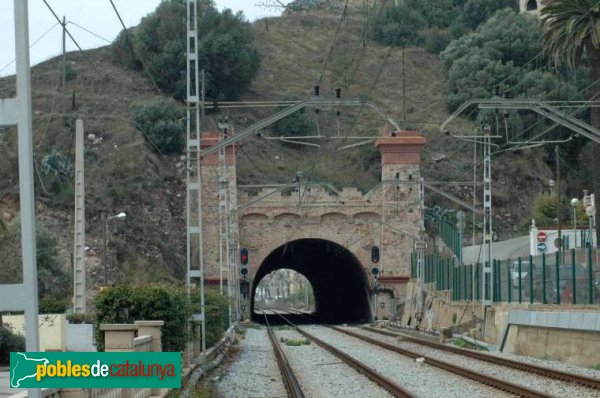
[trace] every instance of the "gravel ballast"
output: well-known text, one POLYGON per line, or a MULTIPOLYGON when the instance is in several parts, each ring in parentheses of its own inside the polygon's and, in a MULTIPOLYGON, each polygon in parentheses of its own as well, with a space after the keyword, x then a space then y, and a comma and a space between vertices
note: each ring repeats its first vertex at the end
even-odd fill
POLYGON ((481 384, 430 366, 424 363, 419 363, 414 360, 343 334, 321 326, 302 326, 303 329, 355 358, 396 383, 412 393, 416 396, 430 398, 436 397, 445 398, 469 398, 509 396, 507 394, 481 384))
POLYGON ((263 397, 287 397, 287 393, 281 377, 265 326, 258 329, 247 329, 244 339, 240 342, 238 355, 224 371, 221 378, 215 384, 221 397, 232 398, 263 397))
MULTIPOLYGON (((367 397, 378 398, 391 397, 391 395, 371 381, 313 342, 309 345, 291 346, 281 343, 282 348, 299 382, 306 397, 321 398, 348 397, 367 397)), ((298 339, 303 336, 292 330, 275 330, 277 338, 298 339)))
MULTIPOLYGON (((479 373, 494 377, 541 392, 558 397, 583 398, 600 396, 599 391, 563 381, 551 379, 545 377, 506 367, 451 353, 409 342, 399 342, 397 338, 386 336, 359 328, 347 328, 351 331, 395 345, 401 348, 469 369, 479 373)), ((555 362, 554 366, 557 370, 570 371, 567 366, 558 369, 555 362)), ((543 361, 538 361, 537 365, 551 367, 543 361)))

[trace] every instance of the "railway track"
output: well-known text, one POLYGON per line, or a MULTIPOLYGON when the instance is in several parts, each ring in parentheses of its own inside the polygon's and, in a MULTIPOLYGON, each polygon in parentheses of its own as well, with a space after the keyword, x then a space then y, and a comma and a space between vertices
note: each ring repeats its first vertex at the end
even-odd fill
POLYGON ((268 335, 274 351, 278 366, 282 376, 283 382, 288 393, 288 396, 292 398, 305 398, 300 384, 286 358, 280 345, 275 336, 274 332, 269 324, 267 315, 265 314, 265 319, 268 335))
POLYGON ((553 396, 490 376, 486 375, 449 363, 445 362, 407 350, 398 347, 388 343, 334 326, 326 326, 338 332, 339 332, 408 357, 414 359, 423 358, 424 363, 483 384, 490 386, 498 390, 512 394, 520 397, 529 398, 548 398, 553 396))
POLYGON ((415 396, 392 381, 371 369, 367 366, 331 345, 291 323, 284 315, 278 313, 278 315, 292 327, 297 332, 306 338, 310 340, 341 360, 346 364, 350 366, 393 395, 400 398, 412 398, 415 396))
POLYGON ((573 383, 600 391, 600 380, 584 376, 526 363, 499 357, 475 351, 462 349, 441 344, 409 336, 405 334, 393 332, 392 331, 363 326, 362 328, 369 331, 392 337, 399 337, 406 341, 426 346, 432 348, 465 356, 486 362, 529 373, 538 375, 552 379, 573 383))

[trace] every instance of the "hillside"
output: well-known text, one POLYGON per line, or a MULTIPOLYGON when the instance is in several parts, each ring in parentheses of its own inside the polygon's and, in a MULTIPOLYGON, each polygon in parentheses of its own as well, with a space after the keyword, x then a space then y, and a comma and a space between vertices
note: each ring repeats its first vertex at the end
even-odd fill
MULTIPOLYGON (((185 234, 184 215, 185 177, 180 156, 157 156, 131 124, 132 104, 160 95, 143 74, 127 70, 113 63, 109 47, 66 55, 76 76, 68 82, 67 93, 57 93, 58 58, 48 60, 32 69, 36 164, 53 151, 73 154, 74 118, 82 118, 85 123, 85 135, 94 134, 97 139, 88 141, 86 147, 86 202, 89 284, 97 287, 101 281, 101 214, 128 213, 127 221, 111 223, 109 238, 109 261, 113 281, 182 280, 185 268, 185 234)), ((403 121, 402 50, 383 47, 368 39, 364 48, 356 45, 362 36, 360 14, 354 9, 340 29, 338 39, 328 53, 340 14, 330 13, 294 14, 255 22, 254 28, 262 59, 261 71, 242 100, 279 100, 286 97, 305 98, 312 95, 313 86, 320 81, 322 95, 333 96, 335 88, 341 87, 343 98, 366 98, 380 106, 405 129, 416 129, 429 139, 423 157, 423 175, 431 181, 472 181, 472 146, 438 133, 438 126, 447 116, 442 98, 443 82, 439 59, 420 48, 405 49, 406 117, 403 121), (433 161, 445 155, 445 160, 433 161)), ((320 148, 299 147, 255 137, 245 140, 238 162, 239 184, 289 181, 298 169, 314 180, 330 182, 338 186, 356 186, 366 191, 379 180, 379 157, 372 145, 338 152, 339 140, 322 141, 320 148)), ((508 236, 529 212, 531 199, 542 190, 551 173, 536 151, 507 155, 494 160, 496 226, 501 236, 508 236)), ((72 243, 72 179, 63 181, 41 176, 36 179, 39 220, 57 237, 61 262, 69 269, 72 243)), ((15 131, 0 132, 0 217, 8 223, 18 216, 18 184, 15 131)), ((374 136, 391 128, 377 115, 364 109, 342 108, 339 120, 340 135, 374 136)), ((237 130, 275 111, 267 108, 247 108, 228 112, 237 130)), ((316 117, 321 135, 338 135, 338 122, 334 110, 323 109, 316 117)), ((471 202, 471 188, 450 184, 443 188, 471 202)), ((13 77, 0 79, 0 98, 14 95, 13 77)), ((427 197, 429 205, 446 205, 439 197, 427 197)), ((214 126, 216 115, 211 114, 208 126, 214 126)), ((465 122, 465 133, 471 127, 465 122)))

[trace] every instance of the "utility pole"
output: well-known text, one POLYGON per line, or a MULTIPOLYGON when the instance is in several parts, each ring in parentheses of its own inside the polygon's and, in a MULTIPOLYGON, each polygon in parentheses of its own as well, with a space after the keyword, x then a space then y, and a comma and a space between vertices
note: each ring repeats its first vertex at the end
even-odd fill
POLYGON ((418 238, 415 242, 416 255, 417 259, 417 302, 416 309, 417 325, 422 320, 423 314, 424 276, 425 276, 425 251, 426 247, 425 238, 425 225, 424 220, 425 216, 424 211, 425 211, 424 194, 424 179, 421 176, 419 186, 419 214, 420 214, 418 238))
POLYGON ((402 50, 402 68, 403 86, 402 84, 403 90, 403 122, 406 122, 406 84, 405 63, 405 48, 403 45, 402 50))
MULTIPOLYGON (((25 335, 26 341, 25 350, 29 352, 39 352, 38 303, 36 248, 36 220, 35 213, 33 140, 29 46, 29 30, 28 1, 14 0, 15 53, 16 57, 16 96, 12 98, 3 98, 0 110, 0 127, 17 126, 18 144, 19 183, 21 223, 22 284, 0 284, 0 312, 9 311, 25 312, 25 335)), ((27 394, 31 398, 39 398, 41 394, 41 389, 29 388, 27 394)))
POLYGON ((186 88, 187 94, 187 123, 186 146, 187 163, 186 174, 186 224, 187 246, 187 261, 186 284, 188 291, 188 296, 191 300, 191 287, 199 287, 200 295, 200 308, 193 308, 191 319, 193 333, 192 340, 199 337, 201 341, 201 354, 204 355, 206 351, 205 304, 204 287, 203 231, 202 224, 202 171, 200 155, 201 131, 200 100, 197 33, 198 10, 197 0, 186 0, 187 16, 186 20, 187 32, 186 38, 187 82, 186 88), (198 322, 201 326, 200 336, 196 336, 195 326, 198 322))
POLYGON ((560 190, 560 167, 559 150, 559 146, 557 145, 555 146, 556 166, 556 175, 557 173, 556 190, 557 196, 556 200, 558 223, 558 237, 555 245, 560 253, 562 246, 562 222, 560 200, 561 191, 560 190))
POLYGON ((483 229, 483 257, 481 285, 482 310, 485 318, 486 308, 492 304, 493 298, 493 278, 492 255, 492 236, 493 232, 492 221, 492 194, 491 171, 491 128, 488 124, 483 127, 484 133, 484 145, 483 158, 484 162, 483 179, 483 206, 484 210, 483 229))
POLYGON ((67 17, 63 16, 62 24, 62 45, 61 62, 60 73, 61 77, 60 86, 60 92, 64 92, 66 88, 66 18, 67 17))
MULTIPOLYGON (((75 207, 74 218, 74 248, 73 257, 74 261, 73 278, 74 287, 73 294, 73 313, 86 313, 86 277, 85 260, 86 256, 85 251, 85 200, 84 177, 84 134, 83 121, 79 119, 76 122, 75 153, 75 194, 74 203, 75 207)), ((104 247, 103 254, 103 261, 105 265, 106 247, 104 247)))

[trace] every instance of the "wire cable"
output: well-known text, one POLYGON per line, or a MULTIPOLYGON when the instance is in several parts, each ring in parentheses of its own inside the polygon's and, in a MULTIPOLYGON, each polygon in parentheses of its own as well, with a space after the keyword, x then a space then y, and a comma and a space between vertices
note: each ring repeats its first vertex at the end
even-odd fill
POLYGON ((68 19, 67 24, 71 24, 98 38, 110 44, 112 42, 111 41, 103 37, 84 27, 71 20, 69 20, 68 19))
POLYGON ((348 6, 349 0, 346 0, 344 7, 336 28, 333 39, 332 39, 327 55, 324 59, 321 69, 320 75, 317 81, 316 85, 318 85, 322 82, 325 71, 330 58, 342 24, 345 18, 348 6))
MULTIPOLYGON (((31 43, 29 47, 30 49, 34 46, 57 26, 61 23, 59 23, 58 22, 53 25, 45 32, 32 43, 31 43)), ((1 73, 7 68, 15 62, 15 59, 13 59, 3 67, 0 69, 0 73, 1 73)))

